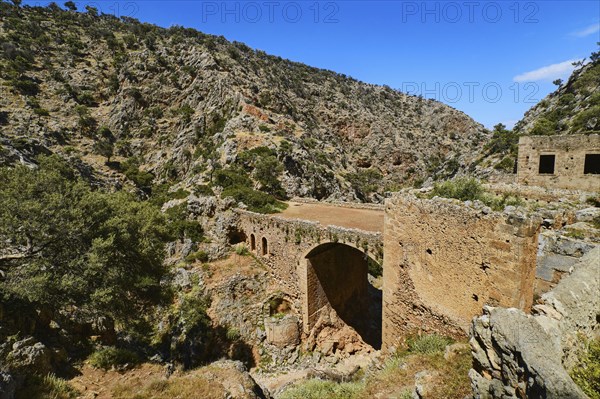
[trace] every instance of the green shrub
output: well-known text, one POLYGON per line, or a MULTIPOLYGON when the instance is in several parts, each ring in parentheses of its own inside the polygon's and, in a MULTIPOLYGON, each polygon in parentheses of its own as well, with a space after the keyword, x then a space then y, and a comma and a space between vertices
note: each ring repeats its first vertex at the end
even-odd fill
POLYGON ((95 368, 106 370, 108 370, 114 367, 134 366, 140 362, 139 357, 134 352, 124 349, 109 347, 98 350, 91 354, 88 360, 90 365, 95 368))
POLYGON ((198 196, 214 196, 214 193, 211 187, 207 185, 196 185, 193 190, 195 195, 198 196))
POLYGON ((586 343, 584 352, 579 357, 579 364, 571 370, 570 375, 579 387, 592 399, 600 399, 600 338, 586 343))
POLYGON ((364 388, 364 385, 358 382, 337 383, 332 381, 325 381, 317 379, 311 379, 296 385, 289 389, 283 392, 280 398, 284 399, 347 399, 358 398, 364 388))
POLYGON ((191 263, 197 261, 199 261, 203 263, 207 262, 209 258, 207 253, 204 251, 198 251, 196 252, 188 255, 185 259, 186 262, 191 263))
POLYGON ((76 97, 76 101, 80 104, 88 106, 94 106, 96 105, 96 101, 92 93, 91 92, 85 91, 80 94, 76 97))
POLYGON ((597 115, 600 115, 600 105, 596 105, 582 112, 578 113, 576 117, 573 120, 573 129, 576 131, 582 131, 586 133, 596 132, 600 131, 600 122, 597 115))
POLYGON ((594 196, 588 197, 585 202, 595 207, 600 207, 600 193, 596 193, 594 196))
POLYGON ((355 173, 349 173, 344 176, 349 181, 353 188, 362 199, 365 199, 366 196, 372 193, 377 191, 382 185, 382 180, 383 176, 378 170, 374 169, 364 169, 359 171, 355 173))
POLYGON ((95 118, 90 115, 89 109, 83 105, 79 105, 75 107, 75 112, 79 115, 78 124, 82 131, 84 133, 92 135, 97 125, 97 122, 95 118))
POLYGON ((594 217, 591 223, 593 226, 595 228, 600 230, 600 215, 595 217, 594 217))
POLYGON ((235 252, 237 255, 244 256, 249 255, 250 252, 244 243, 240 243, 235 246, 235 252))
POLYGON ((243 186, 248 187, 253 185, 247 174, 244 170, 235 168, 230 169, 220 169, 215 172, 213 178, 213 185, 222 187, 226 189, 232 187, 239 186, 243 186))
POLYGON ((383 275, 383 269, 381 265, 370 258, 367 259, 368 265, 368 273, 372 275, 374 277, 379 277, 383 275))
POLYGON ((438 353, 444 351, 447 345, 453 343, 453 340, 447 337, 442 336, 435 334, 427 334, 421 336, 412 338, 408 340, 408 351, 411 353, 417 353, 427 355, 438 353))
POLYGON ((183 122, 187 124, 191 122, 192 116, 194 115, 195 111, 192 107, 187 104, 184 104, 177 112, 177 114, 181 116, 183 122))
POLYGON ((169 195, 170 199, 183 199, 187 198, 190 194, 188 191, 182 188, 179 188, 178 190, 174 192, 170 192, 169 195))
POLYGON ((272 156, 262 158, 255 163, 254 174, 256 178, 262 185, 262 190, 272 195, 274 195, 280 198, 285 198, 286 194, 282 187, 278 178, 283 171, 283 167, 276 157, 272 156))
POLYGON ((509 193, 505 193, 500 196, 484 195, 479 199, 494 210, 499 211, 503 210, 507 206, 520 206, 524 205, 524 201, 517 194, 509 193))
POLYGON ((165 212, 169 221, 169 226, 176 238, 181 240, 188 238, 194 242, 200 242, 203 238, 203 229, 201 224, 195 220, 188 220, 187 203, 186 202, 170 208, 165 212))
MULTIPOLYGON (((239 154, 236 163, 246 171, 253 171, 253 177, 262 185, 261 190, 280 198, 285 198, 286 194, 281 185, 279 178, 284 169, 282 164, 277 158, 277 153, 273 150, 264 146, 260 146, 239 154)), ((243 185, 240 181, 236 185, 243 185)))
POLYGON ((170 310, 167 322, 169 327, 158 332, 154 340, 158 344, 163 346, 163 350, 170 353, 172 359, 182 363, 185 368, 195 367, 211 359, 220 348, 215 335, 210 317, 206 313, 210 305, 210 298, 205 295, 197 285, 190 292, 183 294, 170 310))
POLYGON ((152 185, 152 182, 155 176, 151 173, 140 170, 140 163, 139 159, 135 157, 131 157, 125 161, 121 165, 121 169, 127 178, 133 182, 139 188, 143 190, 149 190, 152 185))
POLYGON ((512 172, 514 171, 515 163, 515 158, 511 156, 506 156, 499 162, 495 165, 494 166, 495 169, 504 171, 513 173, 512 172))
POLYGON ((37 95, 39 92, 39 86, 37 82, 30 78, 20 77, 22 78, 13 79, 10 84, 19 92, 24 95, 33 96, 37 95))
POLYGON ((232 327, 228 327, 226 333, 226 338, 231 341, 234 341, 240 338, 240 333, 238 329, 232 327))
POLYGON ((557 130, 557 123, 545 118, 540 118, 534 125, 532 129, 528 134, 535 135, 552 135, 556 134, 557 130))
POLYGON ((33 109, 34 114, 45 117, 45 116, 49 116, 50 114, 48 110, 40 107, 37 107, 33 109))
POLYGON ((279 201, 271 195, 242 186, 237 186, 233 187, 230 187, 224 190, 221 197, 232 197, 238 202, 244 203, 250 211, 261 213, 277 213, 287 208, 287 204, 279 201))
POLYGON ((484 192, 484 190, 480 182, 474 178, 457 178, 457 179, 434 184, 433 190, 431 194, 432 197, 436 196, 448 198, 455 198, 462 201, 471 200, 480 200, 484 192))

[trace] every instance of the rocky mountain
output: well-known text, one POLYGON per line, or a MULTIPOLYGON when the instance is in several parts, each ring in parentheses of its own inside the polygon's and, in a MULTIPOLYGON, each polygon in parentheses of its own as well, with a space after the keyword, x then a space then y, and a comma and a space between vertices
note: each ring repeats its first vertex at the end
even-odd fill
POLYGON ((516 162, 519 137, 523 135, 600 134, 600 51, 591 53, 589 64, 580 63, 565 83, 557 79, 558 88, 525 113, 524 117, 510 130, 503 125, 499 124, 494 127, 490 140, 485 144, 482 155, 474 162, 471 171, 480 177, 498 181, 516 172, 516 162))
POLYGON ((281 197, 295 196, 356 201, 380 201, 384 192, 432 178, 449 177, 464 170, 479 154, 490 133, 465 114, 439 102, 411 96, 392 89, 364 83, 334 72, 318 69, 270 55, 238 43, 177 26, 166 29, 125 17, 120 19, 88 7, 85 12, 51 7, 20 7, 0 1, 0 163, 32 162, 37 153, 56 153, 68 159, 91 180, 103 185, 136 187, 147 191, 158 186, 171 191, 224 186, 234 175, 243 179, 234 183, 281 197))
POLYGON ((514 129, 517 133, 531 135, 576 134, 583 134, 600 133, 600 52, 591 55, 592 62, 581 66, 572 73, 567 82, 555 82, 560 83, 557 89, 529 110, 524 116, 522 120, 517 123, 514 129))

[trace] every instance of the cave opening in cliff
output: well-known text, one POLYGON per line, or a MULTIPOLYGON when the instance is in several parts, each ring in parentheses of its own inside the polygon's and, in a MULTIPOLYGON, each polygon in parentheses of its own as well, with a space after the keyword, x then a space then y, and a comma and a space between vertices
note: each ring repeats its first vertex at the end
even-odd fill
POLYGON ((372 266, 378 264, 362 251, 348 245, 339 243, 324 243, 311 250, 306 257, 307 263, 307 294, 306 301, 308 320, 309 324, 316 322, 321 312, 329 307, 333 308, 341 320, 347 325, 353 328, 361 337, 363 341, 376 349, 381 348, 382 316, 382 291, 373 285, 373 276, 369 279, 369 270, 377 269, 372 266))

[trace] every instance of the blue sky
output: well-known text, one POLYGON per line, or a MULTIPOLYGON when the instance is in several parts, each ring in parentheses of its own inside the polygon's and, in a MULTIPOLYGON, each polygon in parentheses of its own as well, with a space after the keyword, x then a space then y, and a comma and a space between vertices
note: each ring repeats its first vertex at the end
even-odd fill
POLYGON ((551 80, 568 77, 572 69, 570 61, 584 58, 597 49, 596 42, 600 41, 600 1, 390 1, 297 1, 275 0, 241 1, 162 1, 158 0, 118 1, 105 0, 93 2, 76 2, 81 9, 87 4, 92 4, 103 12, 129 16, 166 27, 176 24, 223 36, 282 57, 339 72, 369 83, 386 84, 394 88, 434 98, 460 109, 489 128, 500 121, 510 126, 522 117, 523 113, 555 88, 551 80))

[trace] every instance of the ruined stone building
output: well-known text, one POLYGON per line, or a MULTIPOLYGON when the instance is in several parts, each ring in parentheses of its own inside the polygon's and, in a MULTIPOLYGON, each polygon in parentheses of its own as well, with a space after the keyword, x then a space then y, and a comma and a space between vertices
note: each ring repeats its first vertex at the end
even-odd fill
POLYGON ((519 184, 572 190, 595 191, 600 190, 600 135, 595 134, 589 135, 539 136, 524 136, 520 138, 519 143, 517 174, 517 180, 519 184))

